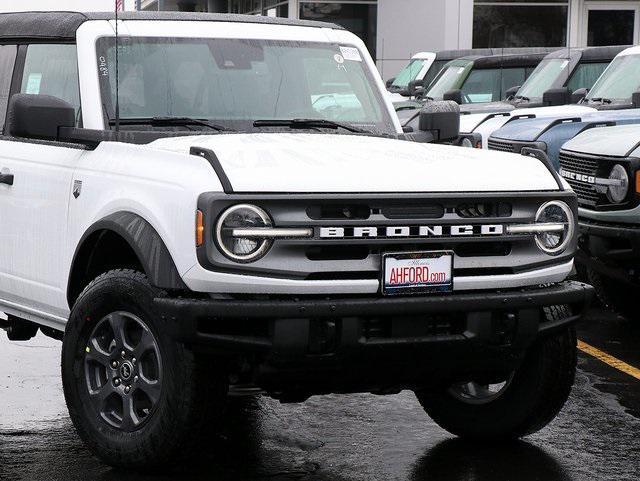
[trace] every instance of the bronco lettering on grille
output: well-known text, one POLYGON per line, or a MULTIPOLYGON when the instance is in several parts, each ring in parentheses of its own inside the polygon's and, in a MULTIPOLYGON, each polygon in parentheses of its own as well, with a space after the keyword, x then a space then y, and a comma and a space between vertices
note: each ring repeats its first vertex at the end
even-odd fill
POLYGON ((397 238, 420 237, 453 237, 476 236, 496 236, 503 235, 505 231, 504 226, 499 224, 490 224, 486 225, 444 225, 422 226, 392 226, 382 227, 368 226, 346 227, 320 227, 320 238, 328 239, 337 238, 397 238))
POLYGON ((559 172, 561 176, 567 179, 590 184, 596 184, 596 176, 582 174, 569 171, 561 168, 559 172))

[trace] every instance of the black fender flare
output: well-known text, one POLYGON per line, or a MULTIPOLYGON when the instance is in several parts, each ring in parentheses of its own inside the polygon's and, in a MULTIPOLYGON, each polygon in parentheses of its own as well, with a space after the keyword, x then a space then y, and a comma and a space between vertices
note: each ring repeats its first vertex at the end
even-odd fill
POLYGON ((173 290, 189 290, 181 278, 169 251, 161 237, 152 225, 139 215, 125 211, 111 214, 93 224, 82 236, 76 248, 71 265, 67 287, 67 297, 69 298, 78 256, 87 239, 93 234, 100 231, 110 231, 123 238, 135 253, 143 268, 151 284, 159 288, 173 290))

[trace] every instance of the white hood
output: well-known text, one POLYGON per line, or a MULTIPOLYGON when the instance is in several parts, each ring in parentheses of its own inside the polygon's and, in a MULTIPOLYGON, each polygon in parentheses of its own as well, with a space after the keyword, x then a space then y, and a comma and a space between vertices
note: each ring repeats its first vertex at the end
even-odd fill
POLYGON ((225 134, 161 139, 148 145, 152 148, 187 153, 193 146, 214 151, 235 192, 323 193, 358 192, 487 192, 557 190, 558 186, 553 177, 544 165, 534 158, 498 152, 353 135, 290 133, 265 133, 261 134, 225 134))

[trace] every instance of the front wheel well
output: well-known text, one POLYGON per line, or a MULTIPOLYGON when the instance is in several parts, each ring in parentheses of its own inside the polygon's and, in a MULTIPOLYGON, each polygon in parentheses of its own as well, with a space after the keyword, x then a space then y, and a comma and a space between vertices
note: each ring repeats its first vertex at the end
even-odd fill
POLYGON ((179 274, 171 255, 162 238, 150 223, 135 213, 123 211, 114 213, 95 223, 85 234, 79 243, 71 265, 67 294, 67 299, 70 309, 86 285, 99 275, 114 269, 130 269, 137 270, 145 274, 152 285, 164 290, 184 291, 188 289, 179 274))
POLYGON ((116 232, 107 229, 103 229, 91 233, 83 242, 76 254, 71 270, 67 292, 67 298, 69 306, 73 306, 76 300, 84 288, 99 275, 114 269, 130 269, 145 272, 143 265, 135 251, 125 239, 116 232))

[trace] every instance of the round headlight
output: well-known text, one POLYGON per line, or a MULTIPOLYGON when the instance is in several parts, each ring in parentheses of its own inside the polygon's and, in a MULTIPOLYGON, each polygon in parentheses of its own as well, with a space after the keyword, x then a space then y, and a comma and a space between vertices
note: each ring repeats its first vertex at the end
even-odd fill
POLYGON ((221 252, 227 257, 237 262, 253 262, 264 256, 271 246, 272 240, 252 237, 243 237, 237 230, 244 229, 256 229, 268 227, 272 227, 272 221, 266 212, 258 207, 246 204, 241 204, 229 208, 222 213, 216 225, 216 241, 221 252))
POLYGON ((560 229, 547 232, 542 232, 536 235, 536 242, 539 248, 549 255, 557 255, 564 251, 571 240, 573 236, 575 228, 573 214, 570 208, 566 203, 559 201, 551 201, 542 205, 539 209, 536 215, 536 223, 545 224, 556 224, 562 226, 560 229))
POLYGON ((616 164, 613 168, 609 176, 609 180, 613 181, 613 183, 607 187, 607 196, 610 201, 617 204, 623 202, 627 196, 629 185, 629 178, 626 170, 621 164, 616 164))
POLYGON ((460 145, 463 147, 472 148, 473 148, 473 144, 471 140, 471 139, 464 137, 466 138, 463 138, 460 145))

